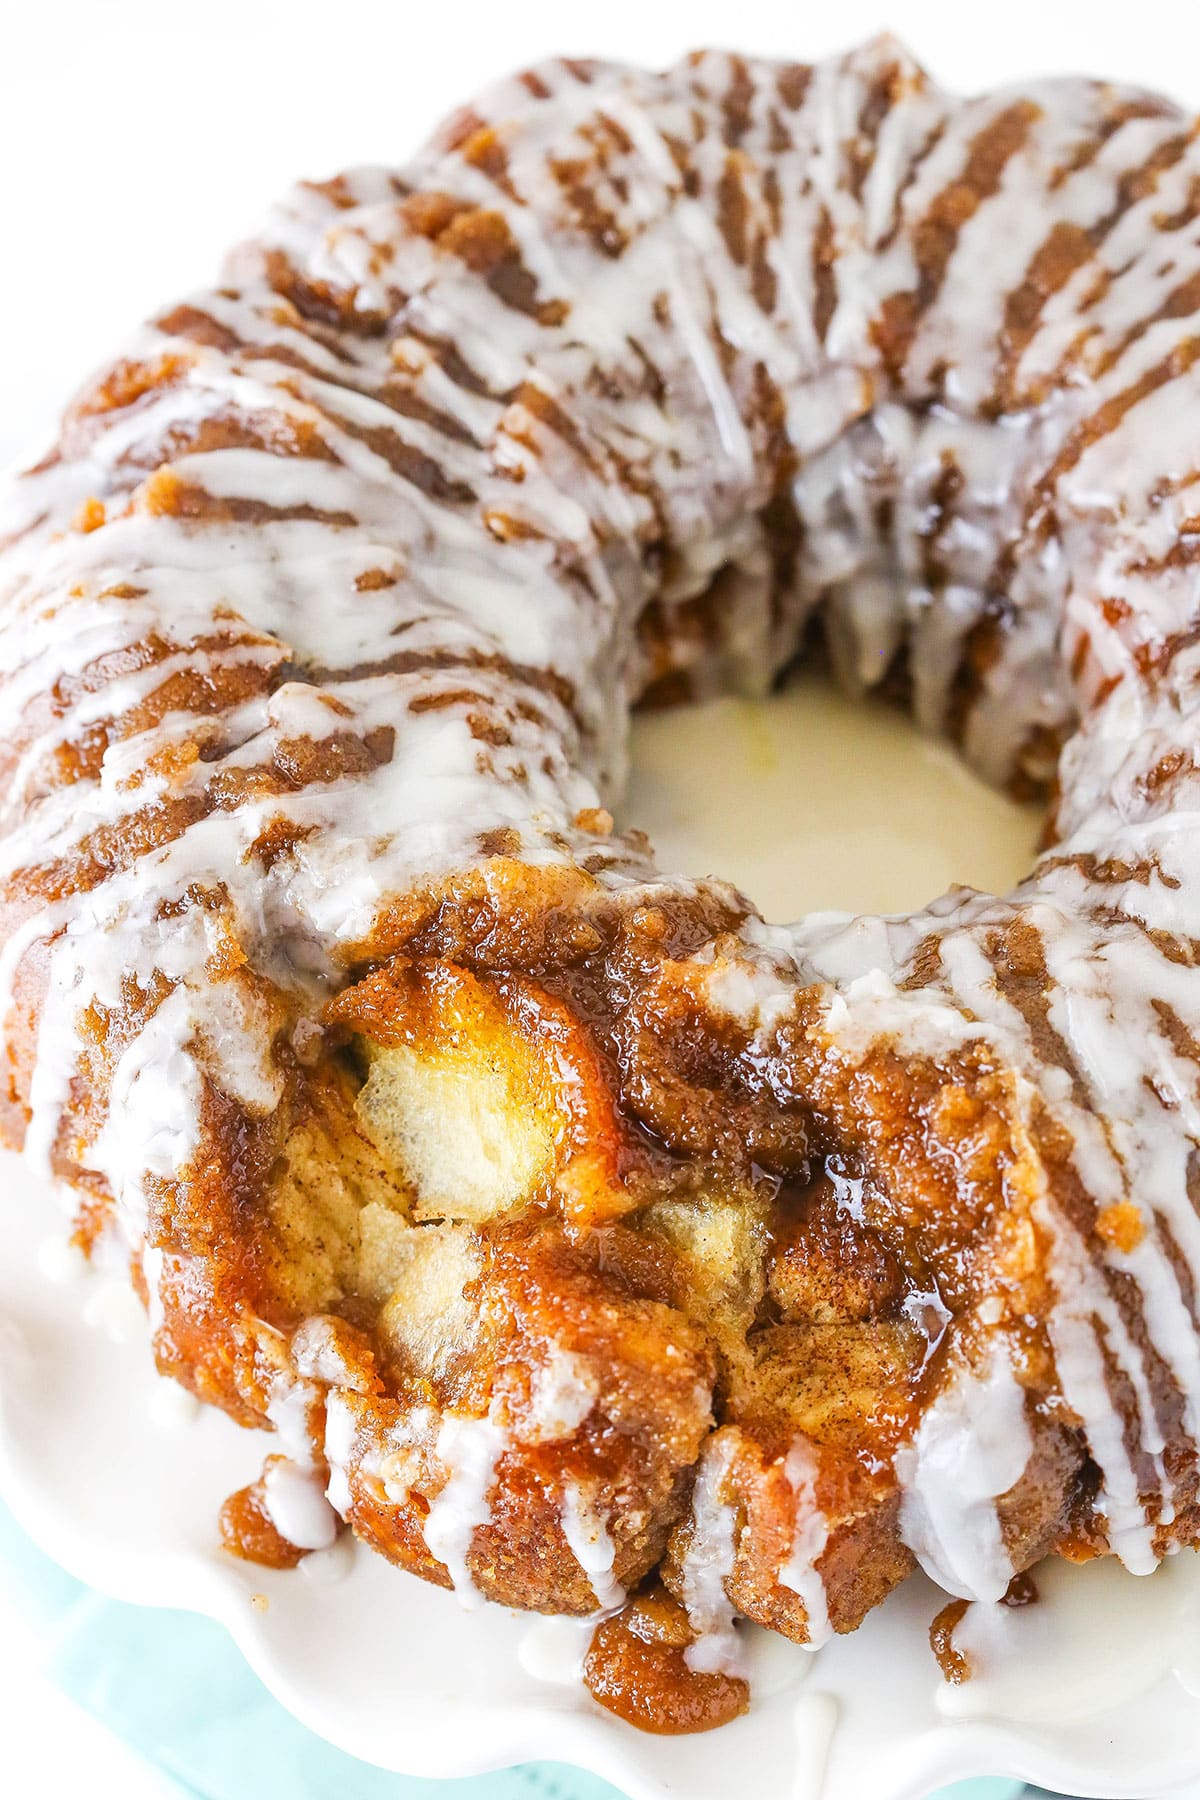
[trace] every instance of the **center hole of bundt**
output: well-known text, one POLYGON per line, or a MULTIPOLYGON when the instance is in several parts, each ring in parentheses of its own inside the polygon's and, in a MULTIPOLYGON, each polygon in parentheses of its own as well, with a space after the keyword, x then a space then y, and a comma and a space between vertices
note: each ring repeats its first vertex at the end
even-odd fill
POLYGON ((647 831, 664 868, 697 876, 716 875, 737 883, 772 922, 827 908, 880 913, 914 910, 956 882, 1003 894, 1030 865, 1041 820, 1040 807, 1015 803, 970 772, 951 747, 920 734, 898 707, 879 700, 852 701, 819 675, 807 673, 764 701, 731 698, 640 713, 634 720, 632 772, 619 823, 647 831))

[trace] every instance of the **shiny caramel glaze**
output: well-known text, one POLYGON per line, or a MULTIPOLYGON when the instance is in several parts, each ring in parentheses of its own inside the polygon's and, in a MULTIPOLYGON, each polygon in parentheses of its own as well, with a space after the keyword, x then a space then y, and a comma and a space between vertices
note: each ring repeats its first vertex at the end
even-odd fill
POLYGON ((671 1735, 715 1729, 747 1711, 750 1693, 746 1681, 720 1673, 693 1671, 684 1656, 693 1639, 683 1608, 659 1588, 635 1597, 621 1613, 597 1626, 585 1662, 584 1680, 594 1700, 632 1725, 658 1735, 671 1735))

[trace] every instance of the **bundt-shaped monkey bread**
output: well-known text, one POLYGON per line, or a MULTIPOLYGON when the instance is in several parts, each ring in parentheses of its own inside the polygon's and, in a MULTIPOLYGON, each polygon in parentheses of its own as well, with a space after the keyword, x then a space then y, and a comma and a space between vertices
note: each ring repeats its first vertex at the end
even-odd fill
POLYGON ((814 67, 703 53, 662 74, 558 61, 506 81, 454 118, 412 163, 299 186, 213 288, 161 313, 70 407, 53 450, 9 485, 0 558, 4 1136, 78 1196, 80 1242, 121 1241, 150 1314, 158 1367, 247 1425, 275 1425, 281 1452, 224 1513, 234 1547, 282 1563, 328 1540, 340 1518, 389 1558, 468 1597, 581 1616, 631 1603, 596 1632, 588 1679, 605 1702, 654 1727, 713 1723, 743 1704, 735 1613, 805 1642, 852 1629, 918 1562, 951 1594, 992 1599, 1047 1552, 1118 1555, 1137 1572, 1198 1537, 1200 1190, 1200 147, 1194 122, 1147 93, 1070 79, 959 101, 886 40, 814 67), (1046 850, 1007 897, 958 888, 911 916, 766 923, 737 890, 660 871, 643 836, 613 830, 630 706, 729 687, 762 692, 817 638, 850 688, 890 687, 996 784, 1051 796, 1046 850))

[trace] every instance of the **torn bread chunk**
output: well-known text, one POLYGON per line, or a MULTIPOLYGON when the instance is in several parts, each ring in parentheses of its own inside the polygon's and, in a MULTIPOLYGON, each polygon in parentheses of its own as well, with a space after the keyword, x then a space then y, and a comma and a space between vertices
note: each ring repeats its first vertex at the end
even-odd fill
POLYGON ((442 962, 410 963, 397 959, 335 1002, 329 1016, 354 1030, 368 1072, 355 1104, 364 1126, 411 1182, 415 1220, 450 1218, 478 1224, 545 1201, 579 1222, 618 1215, 634 1203, 620 1183, 615 1162, 618 1131, 608 1081, 585 1030, 567 1009, 529 981, 511 977, 486 980, 442 962))

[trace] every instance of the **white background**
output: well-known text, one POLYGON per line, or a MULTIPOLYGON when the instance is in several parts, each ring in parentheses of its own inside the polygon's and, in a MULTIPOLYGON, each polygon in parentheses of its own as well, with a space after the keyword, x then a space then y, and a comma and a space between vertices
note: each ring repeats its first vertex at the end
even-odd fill
MULTIPOLYGON (((808 59, 890 26, 946 84, 970 89, 1040 73, 1087 72, 1163 87, 1200 106, 1200 9, 1184 0, 1134 0, 1130 3, 1012 0, 986 6, 925 0, 814 5, 788 0, 594 0, 574 5, 465 0, 203 0, 186 6, 155 0, 0 0, 0 461, 46 432, 72 387, 138 318, 160 302, 207 280, 223 248, 252 227, 263 207, 296 175, 324 176, 356 161, 400 161, 438 117, 491 77, 550 53, 599 54, 652 65, 702 43, 808 59)), ((0 1791, 16 1799, 162 1800, 166 1786, 53 1693, 36 1671, 36 1652, 20 1622, 0 1608, 0 1791)))

